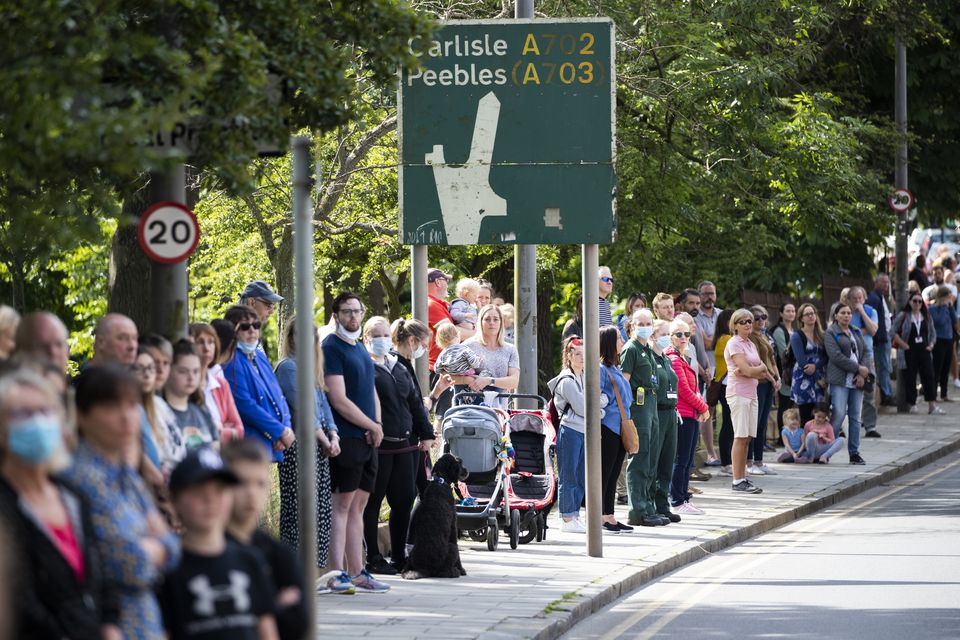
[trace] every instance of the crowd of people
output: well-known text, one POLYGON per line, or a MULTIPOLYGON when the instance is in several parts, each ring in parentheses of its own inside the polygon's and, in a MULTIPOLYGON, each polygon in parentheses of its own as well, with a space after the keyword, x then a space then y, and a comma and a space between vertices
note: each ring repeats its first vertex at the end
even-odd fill
MULTIPOLYGON (((929 415, 943 413, 937 401, 949 403, 949 379, 960 388, 957 372, 958 305, 953 262, 949 257, 933 266, 933 284, 920 283, 913 271, 908 298, 898 310, 891 297, 889 274, 880 272, 870 293, 860 286, 848 287, 822 314, 812 302, 781 304, 774 326, 765 307, 718 309, 716 284, 706 280, 677 294, 657 293, 650 301, 639 291, 628 296, 618 318, 611 314, 614 277, 608 266, 599 269, 600 356, 602 493, 602 527, 609 533, 630 532, 636 526, 660 526, 705 513, 692 502, 698 490, 689 480, 710 480, 713 474, 729 477, 734 493, 761 494, 758 477, 778 473, 763 457, 782 446, 777 463, 827 463, 845 447, 850 465, 864 465, 860 437, 877 438, 877 406, 898 406, 891 380, 891 354, 896 350, 897 374, 902 380, 907 410, 918 413, 918 376, 929 415), (616 520, 615 503, 629 504, 626 524, 616 520), (698 464, 698 441, 702 440, 702 464, 698 464)), ((583 366, 583 299, 563 329, 562 372, 548 383, 558 409, 559 510, 564 531, 582 533, 587 530, 580 516, 585 490, 583 460, 585 416, 583 366)))
MULTIPOLYGON (((322 593, 385 592, 391 585, 376 576, 404 572, 409 524, 416 497, 427 486, 440 420, 457 392, 470 392, 486 404, 501 405, 498 393, 518 388, 519 354, 512 343, 513 311, 486 281, 467 278, 457 281, 438 268, 427 271, 428 322, 369 316, 360 296, 344 291, 334 298, 328 324, 315 328, 312 344, 298 344, 289 318, 275 367, 264 348, 262 331, 282 299, 265 281, 252 281, 219 319, 190 325, 188 337, 172 343, 157 334, 142 335, 132 319, 113 312, 97 321, 93 355, 69 381, 67 328, 53 313, 35 312, 24 316, 0 306, 0 506, 12 563, 19 638, 294 638, 303 633, 305 588, 294 553, 299 544, 295 416, 298 354, 313 348, 316 362, 315 415, 318 568, 327 570, 316 587, 322 593), (279 482, 279 541, 257 529, 272 488, 272 464, 279 482), (389 506, 389 559, 378 534, 384 500, 389 506), (429 387, 421 389, 412 363, 427 357, 431 374, 429 387)), ((918 376, 929 413, 938 413, 956 373, 957 297, 949 262, 933 272, 933 285, 915 284, 898 313, 891 299, 888 275, 880 273, 871 292, 852 286, 829 308, 825 327, 814 304, 782 304, 775 327, 763 306, 721 310, 715 285, 707 280, 677 294, 631 294, 614 317, 612 270, 599 269, 600 371, 603 530, 613 534, 673 523, 704 512, 693 503, 694 481, 727 475, 734 493, 760 494, 755 478, 776 473, 763 457, 772 450, 767 426, 776 405, 774 441, 783 446, 778 463, 827 463, 846 446, 850 464, 862 464, 861 433, 876 438, 876 406, 895 404, 890 378, 893 349, 909 405, 916 411, 918 376), (616 503, 628 504, 626 524, 617 520, 616 503)), ((557 411, 558 508, 563 532, 583 533, 585 429, 583 299, 563 329, 562 370, 547 384, 557 411)))

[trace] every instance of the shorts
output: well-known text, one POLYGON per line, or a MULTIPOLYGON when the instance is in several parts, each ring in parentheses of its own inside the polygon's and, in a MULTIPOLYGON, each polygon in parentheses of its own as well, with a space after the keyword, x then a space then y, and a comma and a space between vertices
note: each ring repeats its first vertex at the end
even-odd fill
POLYGON ((735 438, 739 438, 756 437, 757 432, 758 414, 758 399, 739 396, 731 396, 727 395, 727 402, 730 409, 730 415, 735 438))
POLYGON ((375 486, 378 463, 378 457, 375 449, 368 444, 365 439, 351 438, 340 439, 341 450, 339 455, 329 459, 330 467, 331 489, 333 493, 346 493, 359 490, 371 493, 375 486))

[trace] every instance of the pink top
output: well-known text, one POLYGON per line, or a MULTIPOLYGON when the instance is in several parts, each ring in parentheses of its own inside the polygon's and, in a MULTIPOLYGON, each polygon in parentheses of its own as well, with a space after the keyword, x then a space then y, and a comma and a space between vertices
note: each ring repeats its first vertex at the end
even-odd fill
POLYGON ((230 387, 219 367, 215 367, 207 373, 212 376, 211 380, 210 391, 220 413, 222 425, 221 436, 221 442, 227 442, 234 439, 242 439, 244 435, 244 428, 230 387))
POLYGON ((55 527, 49 524, 46 525, 59 551, 70 567, 73 571, 78 581, 82 583, 85 577, 85 570, 83 552, 79 545, 72 526, 69 519, 65 524, 59 527, 55 527))
POLYGON ((699 393, 698 386, 697 374, 675 348, 671 347, 664 352, 670 358, 672 366, 678 378, 678 391, 677 410, 683 418, 696 418, 708 410, 708 406, 699 393))
POLYGON ((818 442, 821 444, 829 444, 835 441, 833 426, 828 422, 826 422, 822 425, 818 425, 815 420, 809 420, 804 427, 804 431, 805 435, 809 433, 813 432, 818 434, 818 442))
POLYGON ((758 379, 739 374, 738 369, 733 359, 734 355, 738 353, 744 355, 748 364, 754 366, 762 365, 756 346, 748 339, 738 336, 734 336, 728 341, 724 351, 724 359, 727 366, 728 376, 726 393, 727 397, 736 396, 750 398, 757 398, 758 379))

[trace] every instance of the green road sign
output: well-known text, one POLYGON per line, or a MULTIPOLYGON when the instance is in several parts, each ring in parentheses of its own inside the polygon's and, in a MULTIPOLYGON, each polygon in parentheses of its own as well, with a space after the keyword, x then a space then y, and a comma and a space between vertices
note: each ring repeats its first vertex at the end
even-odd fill
POLYGON ((401 74, 399 97, 401 243, 408 244, 562 244, 609 243, 614 234, 615 80, 613 24, 609 19, 451 21, 444 23, 432 40, 413 39, 409 48, 422 61, 421 69, 401 74))

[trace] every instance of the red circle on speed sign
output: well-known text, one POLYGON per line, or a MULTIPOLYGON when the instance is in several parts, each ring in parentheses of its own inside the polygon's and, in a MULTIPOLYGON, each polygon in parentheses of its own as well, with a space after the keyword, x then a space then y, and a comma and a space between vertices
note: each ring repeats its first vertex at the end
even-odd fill
POLYGON ((142 248, 151 260, 163 263, 177 263, 187 259, 197 249, 200 233, 199 224, 194 213, 184 205, 176 202, 167 201, 154 204, 141 216, 138 226, 138 239, 142 248))
POLYGON ((900 188, 894 191, 888 198, 888 204, 890 208, 899 213, 902 213, 911 209, 914 201, 913 195, 908 189, 900 188))

